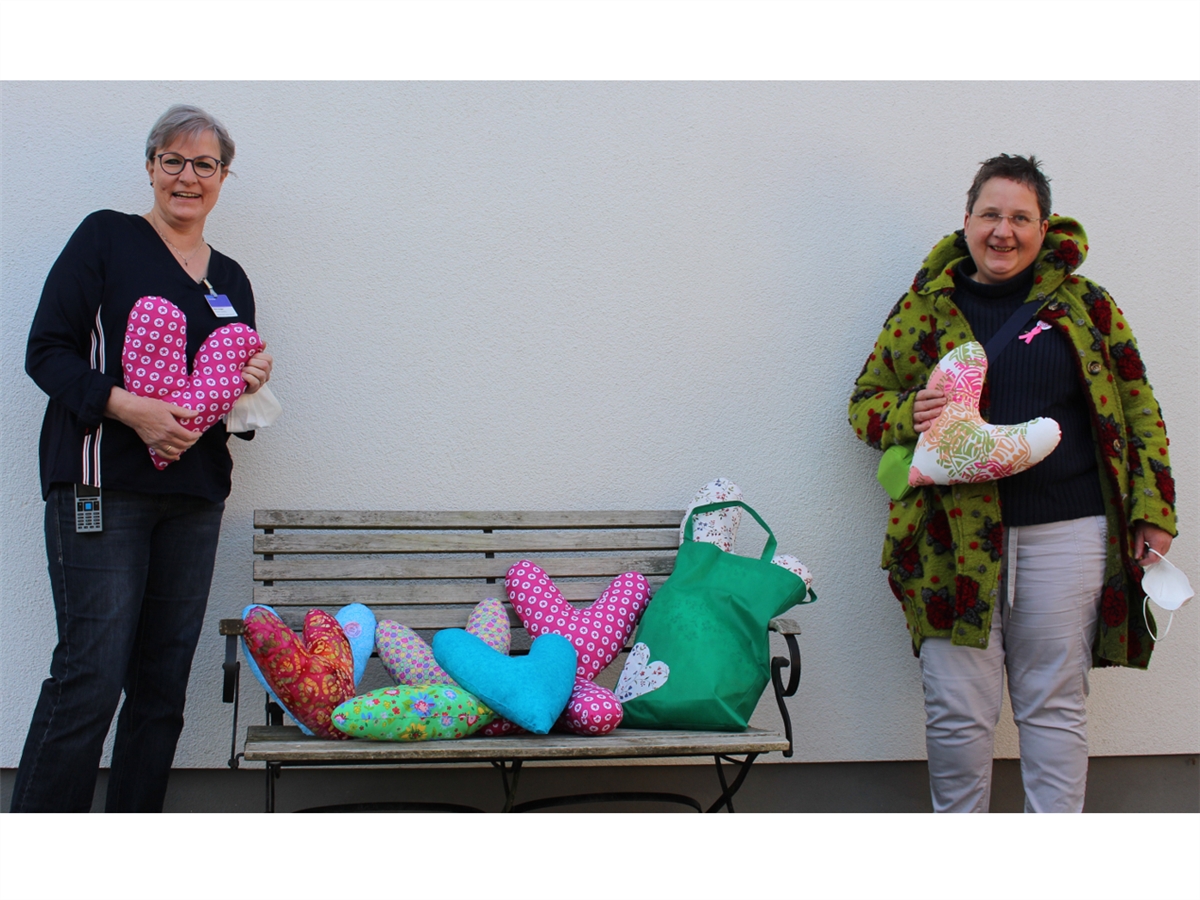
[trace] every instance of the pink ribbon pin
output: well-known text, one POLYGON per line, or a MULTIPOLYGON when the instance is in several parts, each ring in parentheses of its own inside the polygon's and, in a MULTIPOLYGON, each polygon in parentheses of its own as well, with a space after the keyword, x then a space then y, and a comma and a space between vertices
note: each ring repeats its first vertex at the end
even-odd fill
POLYGON ((1022 340, 1024 340, 1027 345, 1031 344, 1033 338, 1042 331, 1049 330, 1050 326, 1044 322, 1039 322, 1026 333, 1018 336, 1022 340))

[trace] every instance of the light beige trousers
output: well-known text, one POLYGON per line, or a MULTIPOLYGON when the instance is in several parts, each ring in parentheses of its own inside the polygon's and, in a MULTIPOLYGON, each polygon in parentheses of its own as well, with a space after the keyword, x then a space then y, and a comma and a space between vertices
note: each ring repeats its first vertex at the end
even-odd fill
POLYGON ((920 653, 925 698, 927 751, 933 805, 936 812, 987 812, 990 801, 994 729, 999 720, 1005 672, 1019 739, 1026 812, 1081 812, 1083 807, 1088 759, 1085 701, 1105 568, 1106 524, 1103 515, 1033 526, 1006 528, 999 614, 994 614, 987 649, 951 645, 950 639, 926 639, 920 653))

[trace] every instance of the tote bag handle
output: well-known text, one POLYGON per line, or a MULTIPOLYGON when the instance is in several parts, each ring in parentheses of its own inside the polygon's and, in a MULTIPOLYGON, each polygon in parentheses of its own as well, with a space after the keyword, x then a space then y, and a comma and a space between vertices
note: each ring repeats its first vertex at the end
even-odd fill
POLYGON ((766 532, 768 536, 768 540, 760 558, 763 561, 770 562, 774 556, 777 546, 776 539, 771 529, 753 509, 742 501, 723 501, 698 506, 690 511, 684 531, 684 540, 689 541, 693 540, 693 519, 697 515, 732 507, 740 507, 751 515, 766 532))

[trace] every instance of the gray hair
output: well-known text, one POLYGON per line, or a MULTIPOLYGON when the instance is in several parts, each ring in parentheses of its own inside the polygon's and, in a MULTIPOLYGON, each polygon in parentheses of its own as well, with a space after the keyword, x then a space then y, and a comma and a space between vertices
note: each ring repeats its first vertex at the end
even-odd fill
POLYGON ((167 146, 181 136, 193 137, 211 130, 215 135, 219 144, 221 161, 227 171, 235 156, 235 145, 227 130, 217 119, 196 106, 178 104, 170 107, 153 125, 146 142, 146 160, 152 161, 158 149, 167 146))

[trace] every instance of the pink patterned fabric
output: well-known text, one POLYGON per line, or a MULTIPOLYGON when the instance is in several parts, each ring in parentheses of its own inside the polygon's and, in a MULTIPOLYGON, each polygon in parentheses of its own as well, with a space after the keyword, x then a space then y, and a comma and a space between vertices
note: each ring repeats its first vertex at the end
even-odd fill
POLYGON ((310 729, 315 736, 333 739, 348 739, 347 735, 333 727, 330 720, 332 710, 355 695, 353 655, 349 642, 336 618, 316 608, 306 614, 302 640, 271 610, 257 606, 244 617, 246 645, 266 680, 290 715, 310 729))
POLYGON ((546 573, 531 561, 524 560, 511 567, 506 578, 506 588, 511 602, 532 638, 548 633, 557 634, 570 640, 576 649, 578 663, 575 689, 559 724, 579 734, 604 734, 616 727, 624 713, 614 694, 590 682, 619 654, 649 601, 649 585, 641 573, 629 572, 617 577, 595 602, 583 609, 576 609, 568 603, 546 573), (616 705, 615 717, 602 705, 606 702, 616 705), (593 710, 592 702, 600 705, 593 710))
POLYGON ((617 727, 623 717, 623 708, 614 693, 608 689, 582 676, 577 676, 575 685, 567 706, 559 721, 565 728, 577 734, 594 735, 606 734, 617 727))
MULTIPOLYGON (((126 390, 134 394, 162 400, 202 413, 180 423, 189 430, 203 433, 227 413, 245 390, 246 384, 240 373, 246 362, 264 347, 256 331, 241 323, 225 325, 212 332, 196 353, 192 374, 188 374, 186 357, 187 335, 186 318, 176 305, 162 297, 148 296, 139 299, 130 312, 122 357, 126 390)), ((148 447, 155 466, 161 470, 171 464, 148 447)))

